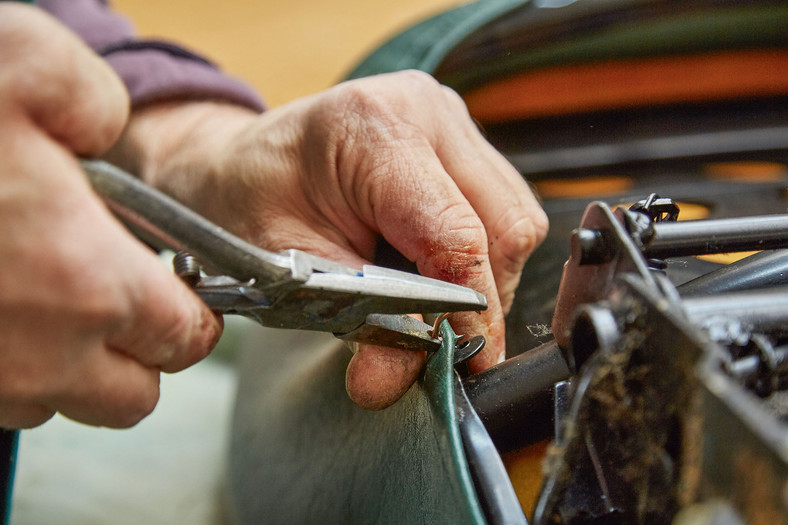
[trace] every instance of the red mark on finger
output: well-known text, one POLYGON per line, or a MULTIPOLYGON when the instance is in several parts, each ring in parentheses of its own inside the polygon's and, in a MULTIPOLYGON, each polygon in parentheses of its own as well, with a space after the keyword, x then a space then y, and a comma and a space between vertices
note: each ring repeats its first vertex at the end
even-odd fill
POLYGON ((431 277, 454 283, 464 283, 469 281, 479 272, 479 268, 484 264, 484 260, 476 254, 465 253, 448 250, 434 242, 428 249, 424 250, 426 257, 420 262, 419 267, 427 270, 427 274, 431 277))

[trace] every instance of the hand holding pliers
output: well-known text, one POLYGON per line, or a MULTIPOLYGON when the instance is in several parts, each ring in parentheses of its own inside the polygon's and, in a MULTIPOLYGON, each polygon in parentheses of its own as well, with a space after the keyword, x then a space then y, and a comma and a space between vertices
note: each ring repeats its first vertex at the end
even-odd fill
POLYGON ((182 274, 211 309, 224 314, 239 314, 252 319, 264 326, 330 332, 342 340, 417 350, 436 351, 441 342, 433 327, 405 314, 484 310, 487 306, 485 297, 476 291, 457 285, 404 272, 368 265, 360 271, 298 250, 288 250, 278 253, 263 250, 231 234, 190 209, 111 164, 100 161, 85 160, 82 166, 95 190, 104 200, 115 215, 141 239, 156 248, 188 253, 188 258, 180 260, 182 274))

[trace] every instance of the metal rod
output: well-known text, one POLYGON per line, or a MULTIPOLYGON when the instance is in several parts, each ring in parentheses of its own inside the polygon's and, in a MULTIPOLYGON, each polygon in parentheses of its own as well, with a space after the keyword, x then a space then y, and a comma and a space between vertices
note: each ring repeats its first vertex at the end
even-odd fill
POLYGON ((770 215, 741 218, 715 219, 653 224, 653 236, 644 240, 643 255, 648 258, 659 258, 767 249, 788 248, 788 215, 770 215))
POLYGON ((788 287, 776 287, 766 290, 741 292, 705 297, 690 297, 683 300, 682 305, 689 319, 694 323, 701 323, 705 320, 731 318, 740 323, 746 323, 752 331, 771 331, 788 332, 788 287))
POLYGON ((682 297, 709 295, 721 293, 764 288, 782 285, 788 285, 788 250, 777 250, 775 251, 764 251, 739 260, 729 264, 719 269, 689 281, 679 286, 678 290, 682 297))
POLYGON ((554 384, 570 377, 570 371, 556 342, 551 341, 477 374, 464 378, 463 383, 467 396, 500 451, 511 450, 552 437, 554 430, 554 384))

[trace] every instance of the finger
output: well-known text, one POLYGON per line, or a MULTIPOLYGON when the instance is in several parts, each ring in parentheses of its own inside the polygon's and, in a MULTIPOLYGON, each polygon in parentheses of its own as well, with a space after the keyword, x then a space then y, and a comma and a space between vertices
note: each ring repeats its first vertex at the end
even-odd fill
POLYGON ((548 227, 547 217, 524 179, 509 162, 486 141, 477 130, 459 96, 447 87, 444 91, 446 104, 447 118, 453 119, 453 124, 432 130, 437 153, 443 164, 484 224, 488 239, 490 262, 504 312, 508 312, 520 279, 522 269, 529 255, 545 238, 548 227))
POLYGON ((108 346, 132 357, 144 365, 158 368, 165 372, 178 372, 205 358, 218 340, 222 331, 222 318, 216 315, 189 289, 181 282, 152 254, 140 246, 130 245, 126 257, 125 266, 129 272, 125 279, 128 319, 107 337, 108 346))
MULTIPOLYGON (((448 154, 448 147, 444 144, 454 139, 437 131, 438 122, 442 130, 458 120, 454 117, 447 118, 449 103, 441 103, 446 90, 424 74, 408 73, 370 79, 366 83, 346 84, 342 90, 335 90, 335 106, 345 109, 340 113, 327 113, 340 118, 341 135, 336 136, 332 156, 327 165, 336 166, 343 199, 370 229, 378 231, 396 249, 416 264, 421 274, 469 287, 485 294, 489 308, 481 313, 458 313, 453 318, 453 324, 460 333, 485 336, 488 343, 482 353, 471 362, 472 371, 499 362, 505 352, 503 311, 499 296, 484 221, 490 221, 489 216, 481 217, 475 206, 485 211, 496 207, 492 200, 480 202, 491 190, 479 182, 470 189, 461 176, 464 188, 460 187, 438 153, 448 154), (426 96, 412 97, 404 93, 415 93, 426 96), (367 90, 367 83, 376 84, 367 90)), ((525 197, 520 189, 512 192, 508 186, 524 183, 509 171, 501 180, 494 193, 515 196, 515 204, 525 197)), ((495 271, 505 277, 497 254, 495 271)), ((476 154, 477 144, 472 144, 466 157, 476 154)), ((519 276, 518 270, 511 270, 512 276, 519 276)), ((509 283, 507 289, 513 289, 517 283, 509 283)), ((501 278, 508 282, 517 278, 501 278)))
POLYGON ((93 350, 85 353, 83 359, 70 368, 70 373, 63 379, 58 388, 52 395, 47 405, 69 418, 90 425, 118 428, 127 428, 133 426, 153 411, 159 399, 159 369, 147 367, 130 357, 97 344, 93 350))
MULTIPOLYGON (((488 343, 478 362, 486 366, 497 363, 504 353, 504 320, 487 249, 487 238, 482 224, 472 207, 454 185, 447 183, 448 177, 436 177, 430 181, 431 187, 426 186, 427 178, 415 177, 410 182, 417 186, 416 194, 434 197, 412 200, 396 210, 390 208, 378 211, 378 223, 384 236, 393 246, 410 259, 415 261, 421 274, 469 287, 486 295, 488 302, 488 309, 480 313, 473 312, 455 313, 452 319, 455 326, 461 333, 473 335, 481 334, 488 338, 488 343)), ((437 162, 430 166, 428 159, 421 159, 420 166, 428 166, 440 175, 442 168, 437 162)), ((380 201, 390 201, 394 196, 379 195, 380 201)))
MULTIPOLYGON (((79 211, 71 214, 71 222, 61 224, 60 237, 79 239, 90 231, 89 254, 85 246, 61 242, 59 255, 66 260, 76 261, 83 260, 86 268, 99 264, 102 271, 94 271, 84 278, 75 278, 73 286, 80 288, 72 293, 76 297, 95 297, 98 305, 95 309, 101 314, 95 316, 100 323, 105 318, 106 345, 137 360, 143 365, 167 372, 176 372, 194 364, 206 356, 217 342, 222 332, 222 321, 206 306, 204 302, 165 266, 152 251, 135 239, 110 213, 87 186, 87 182, 82 177, 81 182, 85 194, 78 193, 70 198, 79 211)), ((79 170, 72 159, 68 159, 74 170, 79 170)))
POLYGON ((119 137, 128 116, 129 100, 121 81, 108 65, 67 28, 42 10, 22 5, 1 5, 0 36, 6 44, 0 61, 6 82, 0 80, 3 102, 8 108, 21 107, 29 117, 52 136, 78 154, 97 155, 109 147, 119 137))
MULTIPOLYGON (((354 354, 346 371, 346 389, 349 396, 358 406, 367 410, 381 410, 395 403, 417 379, 426 359, 426 353, 371 345, 355 345, 354 354)), ((288 248, 296 248, 358 269, 370 262, 364 258, 359 256, 344 237, 337 237, 335 232, 317 231, 312 227, 313 222, 305 223, 300 218, 289 216, 285 214, 276 220, 276 230, 265 229, 257 234, 256 241, 264 243, 270 249, 278 251, 288 248), (273 231, 273 235, 265 234, 268 230, 273 231), (335 241, 330 241, 327 237, 331 237, 335 241)))
POLYGON ((285 210, 280 212, 275 205, 266 210, 265 221, 253 230, 242 235, 255 244, 265 247, 269 251, 278 252, 289 249, 296 249, 358 269, 369 263, 374 254, 375 236, 370 234, 368 243, 350 241, 350 237, 339 230, 323 225, 328 223, 325 218, 312 213, 305 217, 294 215, 285 210), (363 245, 365 249, 359 249, 363 245))
MULTIPOLYGON (((371 345, 356 345, 354 353, 346 371, 346 388, 349 398, 360 407, 367 410, 380 410, 388 407, 401 398, 418 377, 426 358, 426 353, 371 345)), ((345 264, 351 267, 360 268, 370 262, 355 253, 349 242, 343 238, 338 239, 329 232, 317 232, 299 220, 284 216, 277 224, 276 235, 263 239, 267 246, 275 251, 291 248, 298 249, 345 264), (325 238, 327 233, 337 241, 332 243, 325 238)))
POLYGON ((358 406, 367 410, 381 410, 393 404, 403 396, 418 377, 426 360, 426 352, 420 352, 369 345, 360 345, 349 363, 346 373, 346 389, 349 396, 358 406))
POLYGON ((78 303, 65 305, 66 311, 81 310, 85 319, 93 319, 93 329, 105 332, 107 345, 138 360, 143 364, 169 372, 181 370, 205 357, 219 338, 222 328, 221 320, 145 246, 135 239, 112 215, 91 189, 77 162, 65 149, 30 134, 26 143, 34 154, 21 172, 30 173, 29 180, 36 181, 59 196, 54 201, 47 192, 39 192, 32 197, 34 204, 46 208, 57 224, 38 224, 36 242, 48 248, 49 260, 40 262, 59 269, 52 277, 52 287, 57 287, 59 297, 80 299, 78 303), (45 177, 56 172, 58 177, 45 177))
POLYGON ((463 333, 484 335, 488 340, 487 345, 476 361, 480 366, 488 366, 501 361, 504 351, 504 319, 489 258, 486 232, 479 216, 445 170, 427 140, 423 137, 408 139, 409 155, 403 157, 394 144, 388 152, 380 148, 375 162, 367 166, 358 184, 363 194, 359 200, 368 204, 360 210, 362 216, 367 215, 371 224, 376 224, 389 243, 410 260, 415 261, 421 274, 469 287, 487 295, 488 309, 481 313, 457 313, 452 319, 463 333))

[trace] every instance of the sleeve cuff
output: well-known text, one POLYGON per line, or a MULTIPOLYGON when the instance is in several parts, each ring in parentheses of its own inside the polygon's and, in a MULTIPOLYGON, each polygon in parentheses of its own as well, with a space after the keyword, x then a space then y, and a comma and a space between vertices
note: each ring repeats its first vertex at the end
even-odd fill
POLYGON ((125 83, 131 99, 132 107, 136 107, 154 102, 170 100, 218 100, 241 105, 257 111, 264 110, 264 104, 256 92, 243 82, 221 72, 205 61, 197 60, 188 54, 180 56, 174 53, 162 52, 160 43, 150 49, 137 45, 130 49, 116 47, 107 53, 101 53, 125 83))

